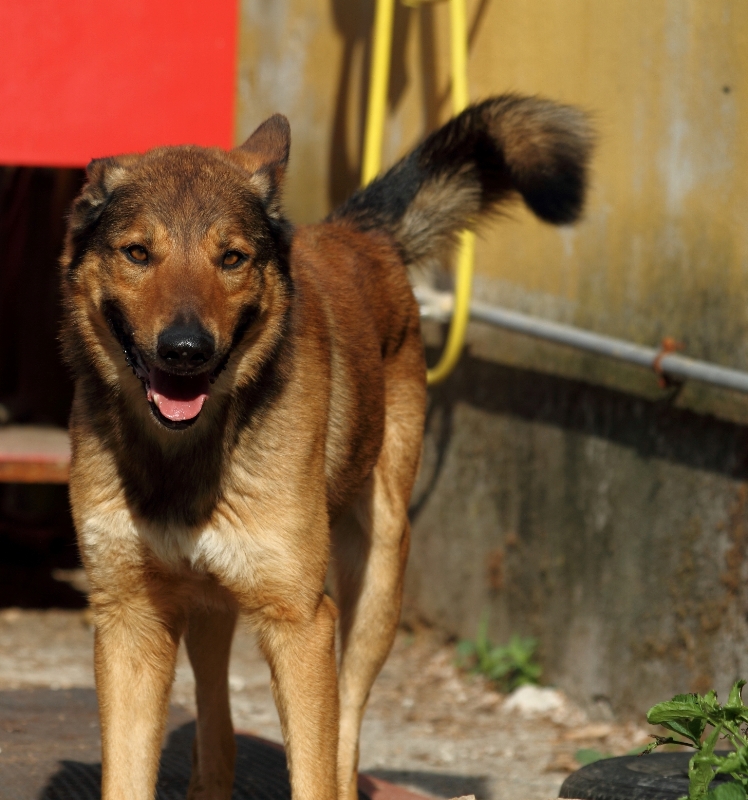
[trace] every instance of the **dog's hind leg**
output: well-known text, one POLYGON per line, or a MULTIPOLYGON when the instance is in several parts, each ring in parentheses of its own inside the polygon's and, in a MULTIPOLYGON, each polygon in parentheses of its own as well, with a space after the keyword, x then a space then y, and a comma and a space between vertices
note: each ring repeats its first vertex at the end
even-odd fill
MULTIPOLYGON (((340 707, 340 726, 338 760, 340 800, 357 800, 358 742, 361 722, 370 689, 392 646, 400 614, 403 579, 409 544, 410 528, 407 514, 409 501, 421 452, 425 395, 423 382, 408 376, 419 375, 417 365, 408 371, 403 379, 391 376, 388 384, 385 430, 383 446, 374 470, 348 516, 333 530, 333 563, 340 616, 341 655, 339 683, 340 707)), ((419 343, 412 354, 414 358, 422 359, 419 343)))
POLYGON ((238 612, 231 609, 202 609, 192 609, 189 615, 185 637, 187 651, 196 679, 197 724, 193 750, 192 772, 187 796, 188 800, 230 800, 233 786, 236 749, 230 711, 228 672, 231 645, 238 612))

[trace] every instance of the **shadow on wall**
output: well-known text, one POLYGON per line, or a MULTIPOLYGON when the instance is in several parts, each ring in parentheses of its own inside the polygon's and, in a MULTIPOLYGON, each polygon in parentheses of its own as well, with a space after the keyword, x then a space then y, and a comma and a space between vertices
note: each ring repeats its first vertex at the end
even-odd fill
MULTIPOLYGON (((332 0, 331 7, 335 26, 344 42, 344 51, 336 95, 334 117, 329 154, 330 171, 328 195, 331 209, 337 207, 359 186, 370 74, 371 48, 375 3, 371 0, 355 3, 344 0, 332 0), (348 128, 353 119, 359 133, 355 159, 350 158, 348 128), (352 68, 361 47, 363 68, 359 72, 352 68), (354 111, 350 107, 353 98, 358 107, 354 111)), ((392 110, 398 107, 411 80, 408 70, 406 50, 412 24, 418 24, 422 97, 423 135, 433 130, 443 121, 450 102, 449 89, 441 91, 437 82, 439 61, 437 54, 435 10, 429 2, 413 8, 396 1, 395 5, 387 107, 392 110)), ((479 33, 490 0, 480 0, 469 25, 468 48, 472 46, 479 33)))
MULTIPOLYGON (((527 369, 512 367, 474 357, 466 353, 449 379, 431 390, 426 426, 435 440, 436 454, 431 473, 421 483, 422 488, 411 504, 411 519, 415 520, 428 501, 438 482, 452 438, 455 406, 461 403, 489 413, 547 425, 601 439, 632 449, 643 459, 660 459, 696 469, 717 473, 736 480, 748 481, 748 427, 672 406, 678 390, 672 390, 661 399, 654 401, 602 386, 527 369)), ((431 362, 436 353, 429 353, 431 362)))
POLYGON ((729 690, 729 683, 746 673, 748 536, 748 426, 674 406, 673 392, 657 401, 583 381, 505 365, 466 355, 450 379, 431 389, 423 467, 411 508, 414 531, 403 618, 414 623, 422 621, 464 638, 473 638, 481 613, 488 612, 490 638, 503 643, 513 632, 538 637, 545 678, 591 710, 605 702, 617 713, 640 715, 662 698, 686 691, 729 690))

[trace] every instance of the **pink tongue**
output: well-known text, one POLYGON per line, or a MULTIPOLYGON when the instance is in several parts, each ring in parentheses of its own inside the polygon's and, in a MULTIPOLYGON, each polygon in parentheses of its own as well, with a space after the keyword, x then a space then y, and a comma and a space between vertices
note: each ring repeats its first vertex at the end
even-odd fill
POLYGON ((150 374, 150 389, 148 395, 148 399, 154 402, 163 416, 172 421, 183 421, 193 419, 199 414, 208 395, 209 389, 209 379, 207 374, 193 377, 171 375, 157 368, 153 368, 150 374))

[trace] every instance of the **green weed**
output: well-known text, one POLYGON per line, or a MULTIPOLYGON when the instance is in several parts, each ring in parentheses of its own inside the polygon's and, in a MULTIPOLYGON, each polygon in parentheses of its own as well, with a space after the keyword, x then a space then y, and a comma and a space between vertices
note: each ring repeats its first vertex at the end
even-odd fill
POLYGON ((644 752, 650 752, 659 746, 669 744, 685 745, 696 750, 689 763, 689 785, 688 800, 748 800, 748 708, 742 701, 741 691, 746 682, 742 680, 735 683, 724 706, 718 703, 716 694, 713 690, 703 696, 696 694, 677 695, 672 700, 655 705, 646 713, 649 724, 660 725, 676 734, 679 738, 657 736, 644 752), (724 755, 715 754, 716 744, 720 738, 727 739, 736 749, 724 755), (716 775, 730 775, 734 780, 717 785, 714 789, 708 788, 716 775))
POLYGON ((541 667, 536 661, 537 640, 530 638, 522 638, 514 634, 506 645, 493 645, 487 636, 488 621, 485 615, 479 624, 475 641, 466 640, 459 643, 457 648, 458 662, 461 667, 483 675, 495 683, 500 690, 509 691, 525 684, 537 684, 541 674, 541 667))

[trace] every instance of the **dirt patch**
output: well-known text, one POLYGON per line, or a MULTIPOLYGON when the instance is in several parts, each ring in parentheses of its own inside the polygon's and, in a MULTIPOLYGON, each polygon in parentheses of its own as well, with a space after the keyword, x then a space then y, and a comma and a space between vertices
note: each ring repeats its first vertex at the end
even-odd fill
MULTIPOLYGON (((525 800, 548 800, 557 796, 560 785, 569 770, 577 767, 573 754, 583 747, 618 755, 647 740, 647 732, 630 725, 593 722, 561 695, 561 705, 539 712, 506 709, 507 699, 479 677, 463 675, 454 665, 454 649, 429 630, 400 633, 390 657, 374 687, 362 732, 361 767, 368 773, 440 798, 472 794, 479 800, 509 800, 520 796, 525 800)), ((84 611, 30 611, 8 608, 0 613, 0 690, 36 686, 61 689, 94 686, 92 663, 93 633, 84 611)), ((248 630, 242 626, 236 635, 230 671, 231 700, 236 728, 280 741, 280 726, 269 688, 269 671, 248 630)), ((187 659, 180 651, 172 701, 194 712, 194 683, 187 659)))

